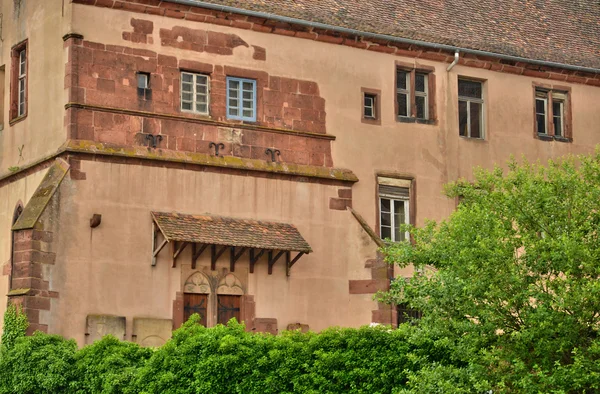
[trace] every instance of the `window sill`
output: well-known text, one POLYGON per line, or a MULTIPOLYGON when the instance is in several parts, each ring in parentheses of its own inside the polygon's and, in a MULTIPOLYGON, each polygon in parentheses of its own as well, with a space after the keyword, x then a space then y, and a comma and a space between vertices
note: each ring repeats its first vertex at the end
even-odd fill
POLYGON ((464 140, 472 141, 477 142, 487 142, 487 141, 484 136, 484 138, 480 138, 470 137, 459 135, 460 138, 464 140))
POLYGON ((381 125, 381 120, 378 118, 363 117, 362 119, 361 117, 361 122, 365 124, 374 125, 381 125))
POLYGON ((545 134, 541 134, 537 133, 537 139, 544 141, 555 141, 559 142, 568 143, 572 142, 572 138, 570 138, 559 136, 553 136, 545 134))
POLYGON ((12 126, 24 120, 27 116, 27 114, 24 114, 9 121, 9 125, 12 126))
POLYGON ((423 119, 411 117, 397 116, 397 121, 401 123, 410 123, 427 124, 432 125, 436 123, 436 119, 423 119))

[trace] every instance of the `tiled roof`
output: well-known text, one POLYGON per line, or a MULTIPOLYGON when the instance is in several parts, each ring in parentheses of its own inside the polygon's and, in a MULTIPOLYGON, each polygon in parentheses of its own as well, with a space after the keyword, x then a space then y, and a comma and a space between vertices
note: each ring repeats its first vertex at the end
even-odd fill
POLYGON ((169 241, 178 241, 254 248, 259 249, 294 251, 309 253, 313 250, 294 226, 286 223, 271 222, 225 217, 206 214, 196 215, 177 213, 152 212, 152 216, 161 231, 169 241))
POLYGON ((595 0, 411 0, 205 0, 204 2, 263 12, 363 31, 467 48, 532 59, 600 69, 600 1, 595 0))

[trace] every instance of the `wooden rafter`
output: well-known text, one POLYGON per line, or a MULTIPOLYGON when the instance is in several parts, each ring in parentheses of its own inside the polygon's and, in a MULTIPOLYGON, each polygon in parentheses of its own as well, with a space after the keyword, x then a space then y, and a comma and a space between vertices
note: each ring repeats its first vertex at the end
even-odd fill
POLYGON ((217 245, 211 245, 211 270, 216 270, 216 263, 219 258, 229 247, 230 246, 224 246, 219 250, 217 252, 217 245))
POLYGON ((176 262, 177 258, 181 253, 187 246, 189 244, 186 242, 182 242, 179 246, 177 241, 173 241, 172 244, 172 252, 173 250, 172 259, 172 267, 176 267, 176 262))
POLYGON ((158 235, 160 231, 159 230, 159 229, 153 221, 152 228, 153 226, 152 237, 152 250, 153 254, 152 259, 152 266, 156 266, 157 256, 164 247, 168 242, 168 239, 163 235, 164 238, 162 242, 157 246, 158 235))
POLYGON ((286 253, 286 251, 279 251, 277 254, 273 255, 273 251, 269 251, 268 256, 268 274, 271 275, 272 273, 272 269, 273 265, 277 262, 282 255, 286 253))
POLYGON ((289 276, 291 267, 306 253, 303 252, 299 252, 292 260, 291 256, 291 252, 287 250, 286 255, 286 275, 289 276))
POLYGON ((250 273, 254 273, 254 267, 256 263, 265 252, 264 248, 257 253, 256 254, 256 249, 250 249, 250 270, 249 268, 250 273))
POLYGON ((245 247, 241 247, 239 252, 236 255, 236 248, 237 247, 233 246, 230 249, 230 271, 233 272, 235 271, 235 264, 244 253, 247 249, 245 247))
POLYGON ((198 259, 209 245, 207 244, 200 244, 200 248, 198 250, 197 245, 199 244, 193 243, 192 246, 192 269, 196 269, 196 263, 198 259))

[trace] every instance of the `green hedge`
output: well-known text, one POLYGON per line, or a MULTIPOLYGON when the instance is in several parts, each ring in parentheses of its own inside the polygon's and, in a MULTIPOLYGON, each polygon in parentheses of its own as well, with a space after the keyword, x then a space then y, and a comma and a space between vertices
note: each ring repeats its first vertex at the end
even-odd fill
POLYGON ((142 348, 135 344, 120 341, 110 336, 78 350, 74 341, 57 336, 37 333, 29 337, 19 336, 10 347, 2 345, 0 352, 0 393, 262 393, 395 393, 404 388, 410 372, 416 369, 410 356, 411 348, 407 339, 408 329, 392 330, 382 327, 351 329, 332 328, 319 333, 285 332, 278 336, 246 333, 243 326, 233 320, 226 326, 205 328, 197 324, 197 315, 173 333, 173 338, 160 348, 154 349, 142 348))

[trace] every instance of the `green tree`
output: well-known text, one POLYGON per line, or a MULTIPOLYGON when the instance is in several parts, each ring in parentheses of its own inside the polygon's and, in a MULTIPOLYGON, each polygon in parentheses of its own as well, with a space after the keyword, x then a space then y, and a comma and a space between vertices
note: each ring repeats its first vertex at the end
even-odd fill
POLYGON ((9 304, 4 315, 4 323, 1 341, 2 346, 8 349, 12 348, 18 338, 25 336, 29 324, 26 315, 19 310, 14 304, 9 304))
POLYGON ((412 264, 420 270, 409 280, 394 281, 389 292, 381 295, 382 300, 397 303, 404 302, 423 312, 423 317, 412 329, 411 340, 415 346, 411 356, 423 366, 409 377, 410 392, 435 393, 481 393, 490 389, 495 393, 596 393, 600 392, 600 231, 600 150, 595 155, 572 157, 550 162, 546 165, 510 162, 506 172, 498 168, 492 171, 477 169, 473 182, 459 181, 448 185, 446 190, 448 197, 458 197, 461 201, 456 210, 448 219, 439 223, 429 222, 422 228, 409 228, 415 242, 394 244, 385 248, 388 262, 404 266, 412 264))

